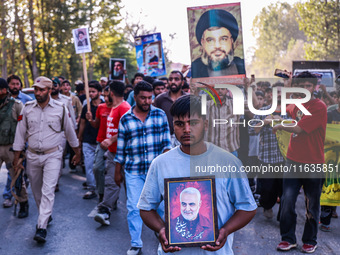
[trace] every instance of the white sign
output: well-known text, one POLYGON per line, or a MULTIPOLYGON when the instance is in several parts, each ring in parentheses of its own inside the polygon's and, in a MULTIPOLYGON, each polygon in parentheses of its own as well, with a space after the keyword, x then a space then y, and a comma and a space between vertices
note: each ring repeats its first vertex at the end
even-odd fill
POLYGON ((88 29, 87 27, 85 28, 81 28, 73 29, 72 31, 73 35, 76 54, 91 52, 92 51, 91 46, 88 29))

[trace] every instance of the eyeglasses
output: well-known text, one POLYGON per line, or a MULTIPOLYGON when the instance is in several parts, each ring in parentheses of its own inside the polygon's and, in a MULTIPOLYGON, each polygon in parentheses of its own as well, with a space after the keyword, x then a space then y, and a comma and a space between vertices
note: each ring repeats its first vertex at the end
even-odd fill
POLYGON ((171 77, 170 76, 169 81, 174 81, 172 80, 179 81, 180 81, 180 78, 176 77, 175 78, 171 77))

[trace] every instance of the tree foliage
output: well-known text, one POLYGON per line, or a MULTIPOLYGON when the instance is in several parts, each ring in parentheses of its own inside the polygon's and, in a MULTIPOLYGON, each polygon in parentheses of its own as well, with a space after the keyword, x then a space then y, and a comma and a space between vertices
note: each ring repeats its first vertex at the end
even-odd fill
POLYGON ((305 44, 306 59, 311 60, 340 60, 340 7, 339 0, 309 0, 308 2, 296 4, 300 16, 298 20, 300 29, 306 34, 310 42, 305 44))
POLYGON ((79 27, 89 27, 90 38, 92 47, 92 53, 86 53, 89 79, 98 79, 102 76, 109 76, 109 61, 110 57, 127 59, 127 70, 136 71, 135 62, 135 53, 128 48, 128 43, 122 30, 118 26, 123 18, 120 16, 121 0, 25 0, 7 1, 1 0, 1 33, 0 42, 2 46, 0 67, 2 71, 1 76, 5 77, 10 74, 15 73, 22 77, 26 76, 23 64, 28 68, 27 74, 30 85, 38 74, 49 77, 62 75, 73 81, 82 77, 82 63, 81 56, 75 53, 72 30, 79 27), (37 71, 33 69, 36 60, 37 71), (15 13, 15 2, 17 6, 17 13, 15 13))
POLYGON ((288 67, 282 65, 282 59, 286 59, 288 55, 292 55, 290 51, 301 45, 301 41, 306 41, 306 37, 303 32, 299 30, 299 25, 297 21, 298 14, 296 9, 287 3, 275 3, 277 4, 272 4, 262 10, 256 17, 253 22, 253 34, 257 39, 257 47, 255 50, 251 65, 249 69, 259 77, 269 77, 273 76, 274 70, 276 68, 291 68, 291 63, 288 67))

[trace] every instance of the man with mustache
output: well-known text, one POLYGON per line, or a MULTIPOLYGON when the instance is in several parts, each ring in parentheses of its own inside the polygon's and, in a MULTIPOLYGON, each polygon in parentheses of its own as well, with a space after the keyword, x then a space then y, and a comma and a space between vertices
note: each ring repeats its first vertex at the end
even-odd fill
POLYGON ((180 202, 181 214, 177 217, 171 222, 172 226, 171 239, 174 242, 189 242, 203 240, 214 240, 213 231, 213 226, 211 221, 207 218, 199 213, 200 208, 202 204, 201 195, 200 191, 197 189, 192 187, 188 187, 183 190, 180 194, 180 202))
POLYGON ((187 94, 182 89, 182 87, 184 83, 184 78, 183 74, 179 71, 175 70, 170 73, 169 78, 169 91, 165 92, 164 92, 156 97, 154 101, 153 105, 161 109, 165 112, 168 119, 170 129, 171 137, 171 142, 173 146, 179 145, 174 134, 173 122, 173 118, 171 114, 170 113, 170 109, 174 102, 180 97, 187 94))
POLYGON ((119 80, 123 81, 124 75, 124 70, 123 65, 120 61, 116 61, 114 62, 112 78, 114 80, 119 80))
POLYGON ((13 146, 14 154, 13 166, 15 172, 19 171, 18 163, 21 152, 24 151, 26 140, 28 144, 26 155, 27 164, 26 169, 31 185, 32 192, 38 208, 39 215, 34 240, 40 243, 45 243, 47 232, 46 230, 48 223, 52 220, 51 216, 53 208, 55 196, 54 192, 59 176, 63 152, 60 142, 64 134, 76 154, 71 161, 75 164, 79 163, 80 156, 79 144, 67 108, 60 102, 54 100, 50 97, 52 85, 52 81, 46 77, 40 76, 34 82, 33 86, 36 100, 26 103, 21 113, 17 127, 13 146))
MULTIPOLYGON (((29 101, 30 101, 34 100, 29 96, 24 93, 21 92, 22 87, 22 83, 20 77, 16 75, 12 75, 7 78, 8 87, 11 97, 20 101, 24 104, 29 101)), ((9 172, 8 171, 8 176, 5 188, 3 193, 3 197, 4 199, 3 206, 4 208, 8 208, 12 206, 13 205, 12 200, 12 196, 10 188, 11 182, 12 180, 9 172)), ((28 210, 26 214, 26 210, 25 210, 20 214, 25 217, 28 215, 28 210)))
POLYGON ((245 74, 244 60, 238 57, 234 56, 235 43, 239 33, 239 29, 237 21, 233 15, 225 10, 217 9, 206 11, 200 18, 196 27, 196 37, 198 42, 202 47, 202 56, 192 62, 192 78, 208 77, 212 77, 232 75, 245 74))
POLYGON ((131 248, 128 250, 127 255, 134 255, 141 254, 143 243, 141 239, 142 228, 143 222, 140 216, 137 204, 145 182, 147 172, 150 165, 154 158, 163 153, 171 149, 170 136, 168 121, 164 111, 151 105, 152 101, 153 88, 151 84, 145 81, 140 81, 134 89, 134 96, 136 104, 126 114, 122 116, 119 123, 116 155, 114 161, 116 162, 115 171, 115 182, 119 187, 123 179, 122 167, 125 163, 125 177, 127 196, 127 207, 128 213, 127 218, 131 240, 131 248))

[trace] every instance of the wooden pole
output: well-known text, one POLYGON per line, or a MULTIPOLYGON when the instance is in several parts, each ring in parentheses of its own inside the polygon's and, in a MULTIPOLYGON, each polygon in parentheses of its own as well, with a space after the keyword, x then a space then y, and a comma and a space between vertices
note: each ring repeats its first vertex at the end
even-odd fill
POLYGON ((89 93, 88 78, 87 73, 86 60, 85 53, 82 53, 83 67, 84 78, 85 84, 85 91, 87 104, 87 108, 88 112, 91 112, 90 102, 89 97, 89 93))

